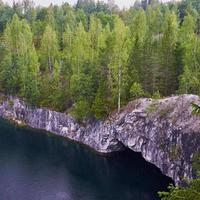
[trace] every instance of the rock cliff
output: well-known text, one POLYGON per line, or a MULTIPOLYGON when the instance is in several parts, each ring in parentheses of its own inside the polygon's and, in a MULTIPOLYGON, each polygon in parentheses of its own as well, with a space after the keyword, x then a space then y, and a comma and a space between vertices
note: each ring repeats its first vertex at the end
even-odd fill
POLYGON ((200 116, 192 116, 192 110, 191 103, 194 102, 200 105, 200 97, 193 95, 181 95, 158 100, 146 99, 141 99, 131 102, 121 110, 120 114, 114 113, 104 121, 89 121, 83 124, 79 124, 70 115, 53 111, 43 108, 36 108, 29 106, 23 101, 17 98, 10 97, 0 103, 0 117, 14 121, 19 124, 27 125, 33 128, 42 129, 67 138, 80 142, 89 146, 99 152, 104 153, 108 153, 122 150, 126 147, 136 152, 141 152, 142 156, 149 162, 161 169, 162 173, 172 178, 179 185, 185 178, 190 179, 194 177, 193 163, 195 162, 195 155, 200 155, 200 116))

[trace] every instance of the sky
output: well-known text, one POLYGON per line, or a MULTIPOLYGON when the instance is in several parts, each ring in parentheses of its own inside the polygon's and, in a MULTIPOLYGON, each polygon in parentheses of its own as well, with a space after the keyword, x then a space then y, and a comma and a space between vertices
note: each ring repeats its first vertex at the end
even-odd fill
MULTIPOLYGON (((67 2, 73 5, 74 4, 78 1, 76 0, 34 0, 34 3, 35 1, 37 5, 47 6, 51 3, 56 4, 62 4, 63 2, 67 2)), ((121 8, 127 8, 134 4, 134 0, 115 0, 115 3, 121 8)), ((11 4, 12 4, 13 0, 3 0, 3 1, 8 3, 11 4)), ((107 2, 107 0, 104 0, 104 2, 107 2)))

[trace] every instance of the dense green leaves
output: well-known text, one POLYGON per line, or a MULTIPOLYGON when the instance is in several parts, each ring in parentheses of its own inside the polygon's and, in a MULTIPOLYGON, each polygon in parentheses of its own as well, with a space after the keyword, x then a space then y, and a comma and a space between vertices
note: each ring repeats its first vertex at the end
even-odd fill
POLYGON ((90 117, 95 117, 99 119, 106 117, 113 109, 120 108, 130 100, 141 97, 151 97, 156 98, 177 93, 191 93, 200 94, 200 23, 199 8, 196 0, 184 1, 182 3, 160 4, 155 1, 150 5, 137 4, 128 10, 119 10, 112 1, 108 4, 91 0, 79 0, 76 6, 72 7, 66 3, 60 6, 51 5, 47 8, 35 7, 31 0, 25 0, 20 3, 14 3, 12 8, 0 2, 0 33, 1 37, 0 44, 0 88, 2 92, 22 97, 32 104, 49 107, 56 110, 70 112, 80 120, 90 117))
POLYGON ((41 69, 44 71, 46 71, 53 72, 53 71, 55 67, 56 62, 58 59, 58 43, 56 33, 50 25, 47 25, 47 26, 44 33, 41 41, 40 56, 41 69))
POLYGON ((200 115, 200 106, 194 103, 192 103, 192 111, 194 115, 200 115))
POLYGON ((17 15, 14 15, 13 19, 11 23, 7 25, 6 29, 3 36, 5 56, 3 58, 1 65, 2 68, 1 73, 1 83, 3 88, 6 93, 11 94, 17 94, 26 97, 32 103, 36 103, 38 93, 37 82, 38 75, 39 71, 38 57, 37 56, 36 51, 33 45, 33 42, 31 30, 29 26, 25 20, 19 21, 17 15))
POLYGON ((169 186, 169 192, 159 192, 159 194, 162 200, 200 200, 200 179, 195 179, 190 182, 187 187, 179 187, 169 186))

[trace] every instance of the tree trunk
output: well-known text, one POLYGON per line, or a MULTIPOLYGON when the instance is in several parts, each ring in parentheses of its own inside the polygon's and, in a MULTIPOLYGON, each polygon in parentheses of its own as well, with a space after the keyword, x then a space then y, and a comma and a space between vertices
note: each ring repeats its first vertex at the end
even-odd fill
POLYGON ((118 72, 118 113, 120 113, 121 105, 121 75, 122 71, 121 67, 123 66, 119 65, 118 72))

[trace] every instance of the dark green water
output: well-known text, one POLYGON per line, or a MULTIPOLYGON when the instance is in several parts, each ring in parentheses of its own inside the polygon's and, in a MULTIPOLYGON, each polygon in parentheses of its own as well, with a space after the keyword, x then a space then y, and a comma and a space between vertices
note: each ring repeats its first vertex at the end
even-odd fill
POLYGON ((115 154, 109 157, 101 156, 95 153, 81 145, 70 142, 64 139, 48 135, 38 131, 22 129, 16 127, 0 119, 0 200, 157 200, 157 191, 165 189, 170 180, 161 174, 159 170, 143 160, 140 155, 127 150, 127 151, 115 154))

